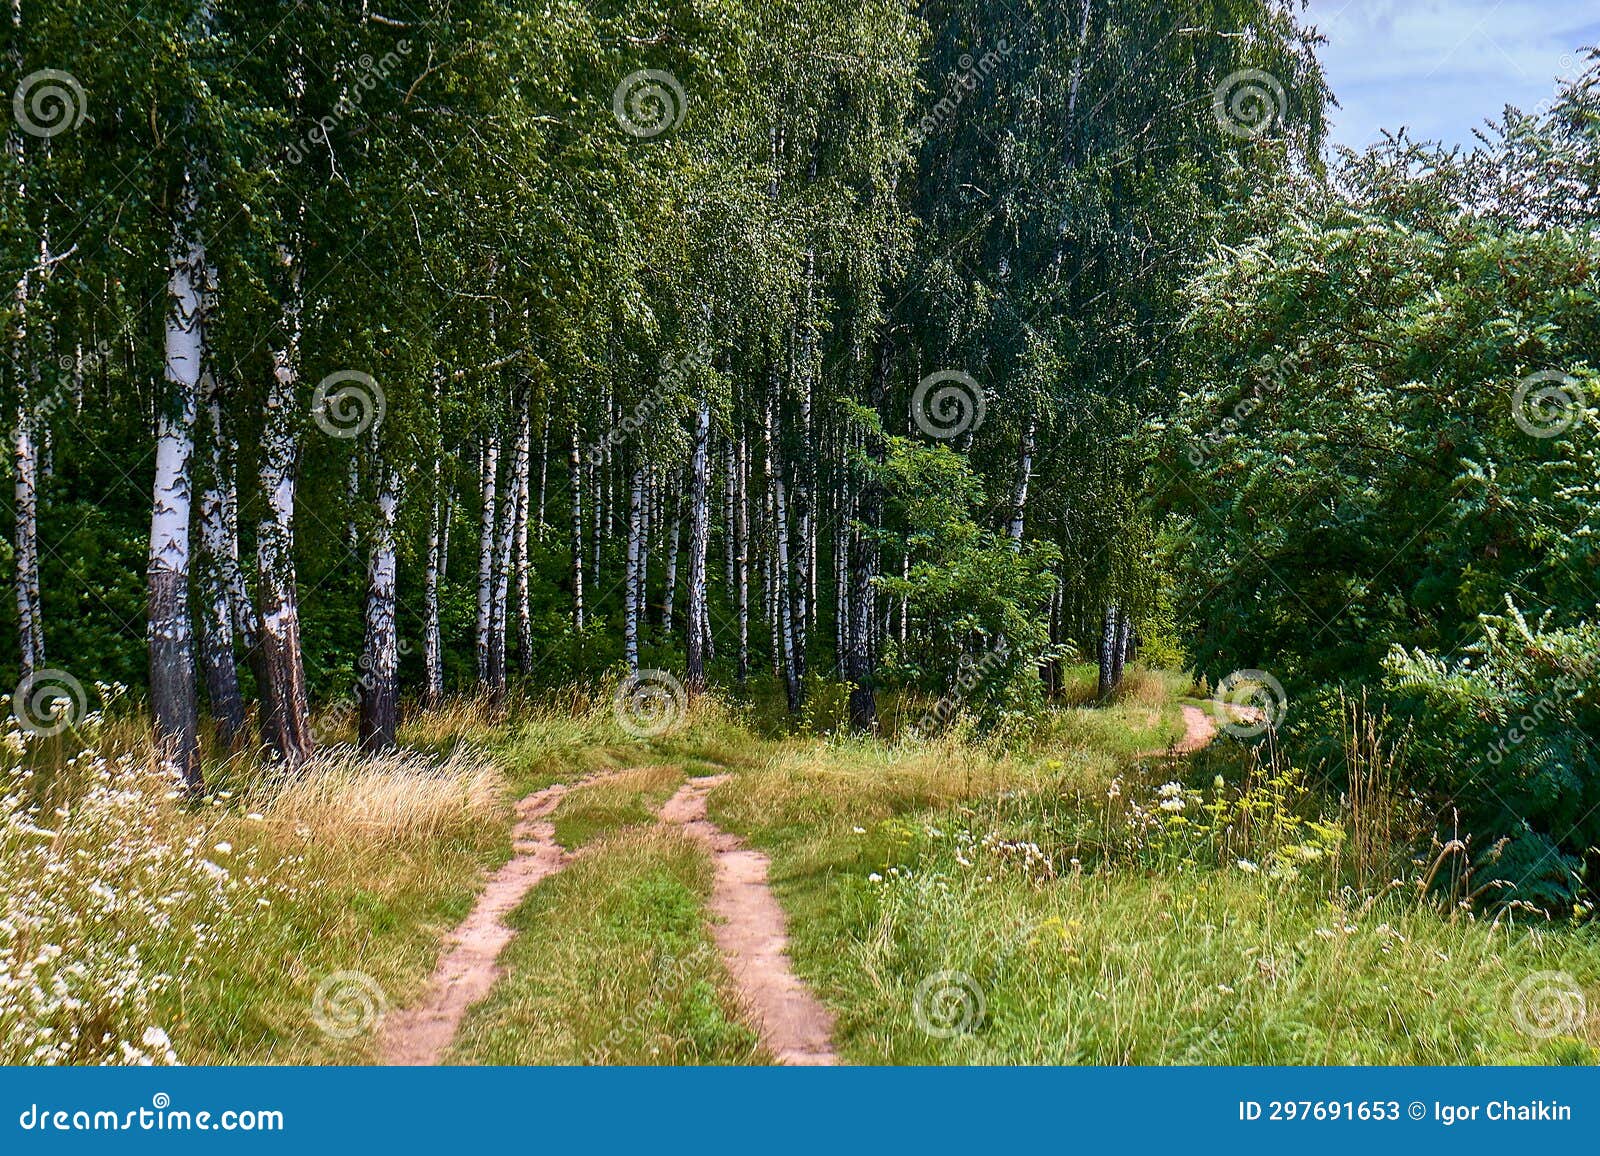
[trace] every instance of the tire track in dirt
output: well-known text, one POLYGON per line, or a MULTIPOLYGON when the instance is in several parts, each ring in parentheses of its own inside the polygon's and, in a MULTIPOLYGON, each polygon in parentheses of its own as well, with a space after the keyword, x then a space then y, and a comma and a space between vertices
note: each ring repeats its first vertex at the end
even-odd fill
POLYGON ((415 1005, 386 1014, 380 1031, 379 1050, 384 1064, 399 1066, 429 1066, 438 1064, 450 1046, 468 1009, 486 996, 501 973, 496 959, 516 934, 504 921, 536 884, 564 869, 573 857, 555 841, 551 815, 570 791, 607 780, 625 772, 615 771, 589 776, 570 784, 556 784, 526 796, 515 805, 518 819, 513 831, 513 857, 491 877, 467 918, 453 930, 447 942, 450 946, 433 973, 423 998, 415 1005))
POLYGON ((795 975, 789 961, 786 917, 767 884, 771 860, 707 819, 707 796, 730 776, 718 775, 690 780, 661 808, 661 820, 679 826, 711 852, 716 876, 708 910, 721 921, 713 925, 713 935, 739 993, 767 1047, 783 1065, 833 1066, 840 1061, 831 1044, 834 1016, 795 975))

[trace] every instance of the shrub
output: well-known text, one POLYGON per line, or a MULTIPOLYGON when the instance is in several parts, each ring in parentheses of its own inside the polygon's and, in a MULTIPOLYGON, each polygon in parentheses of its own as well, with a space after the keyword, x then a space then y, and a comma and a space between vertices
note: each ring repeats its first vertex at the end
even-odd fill
POLYGON ((1509 600, 1507 614, 1484 619, 1484 640, 1457 662, 1419 651, 1396 648, 1388 658, 1386 684, 1397 717, 1411 721, 1417 781, 1459 814, 1461 823, 1484 849, 1474 861, 1480 878, 1498 882, 1504 897, 1549 907, 1570 904, 1585 882, 1584 856, 1600 839, 1600 771, 1592 747, 1600 735, 1600 702, 1595 679, 1600 669, 1600 626, 1589 622, 1565 630, 1530 624, 1509 600))

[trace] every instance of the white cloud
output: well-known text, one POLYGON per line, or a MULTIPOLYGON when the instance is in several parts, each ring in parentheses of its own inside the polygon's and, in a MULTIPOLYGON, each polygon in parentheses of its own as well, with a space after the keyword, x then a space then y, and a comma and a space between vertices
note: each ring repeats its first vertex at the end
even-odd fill
POLYGON ((1341 108, 1330 110, 1334 142, 1359 147, 1379 138, 1380 130, 1409 126, 1413 136, 1466 144, 1486 119, 1498 117, 1507 103, 1531 110, 1554 95, 1557 77, 1574 75, 1581 47, 1600 43, 1600 0, 1312 0, 1305 18, 1329 39, 1320 54, 1341 108))

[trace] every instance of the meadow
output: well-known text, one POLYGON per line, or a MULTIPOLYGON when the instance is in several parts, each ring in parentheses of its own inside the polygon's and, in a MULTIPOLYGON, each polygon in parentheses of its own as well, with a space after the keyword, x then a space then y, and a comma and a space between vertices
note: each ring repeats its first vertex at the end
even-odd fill
POLYGON ((452 928, 465 917, 489 874, 512 857, 513 802, 538 787, 619 771, 566 792, 550 817, 568 867, 534 886, 505 921, 514 933, 489 996, 467 1012, 446 1063, 770 1063, 773 1057, 714 936, 711 861, 703 847, 657 814, 685 781, 727 775, 710 796, 710 820, 771 856, 771 887, 787 916, 793 971, 829 1011, 839 1060, 867 1064, 1416 1064, 1595 1063, 1600 1036, 1582 996, 1600 983, 1600 938, 1587 921, 1480 901, 1430 816, 1417 815, 1379 733, 1351 734, 1343 785, 1330 785, 1328 768, 1294 767, 1269 737, 1239 742, 1224 730, 1201 752, 1174 755, 1188 708, 1209 700, 1187 677, 1133 667, 1114 703, 1065 706, 1003 742, 953 730, 938 738, 779 733, 759 705, 701 697, 676 725, 646 741, 624 731, 604 689, 502 705, 460 700, 406 719, 399 753, 367 758, 335 743, 318 754, 314 772, 287 777, 243 757, 210 762, 210 795, 192 801, 155 772, 143 720, 113 707, 54 737, 7 736, 0 873, 8 881, 0 937, 0 1058, 9 1063, 373 1063, 386 1017, 422 998, 452 928))

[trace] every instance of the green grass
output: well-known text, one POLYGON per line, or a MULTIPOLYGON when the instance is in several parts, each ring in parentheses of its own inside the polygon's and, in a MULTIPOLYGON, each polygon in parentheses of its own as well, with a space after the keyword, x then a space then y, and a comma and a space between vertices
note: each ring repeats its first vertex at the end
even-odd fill
MULTIPOLYGON (((1600 1031, 1593 1020, 1549 1041, 1518 1029, 1516 986, 1539 972, 1563 972, 1591 994, 1600 984, 1600 932, 1593 927, 1481 918, 1395 894, 1370 903, 1344 892, 1324 871, 1289 880, 1127 846, 1121 815, 1130 794, 1154 808, 1159 783, 1184 769, 1131 758, 1154 744, 1114 734, 1116 716, 1146 707, 1124 701, 1102 711, 1064 711, 1042 749, 1021 758, 956 748, 894 754, 868 743, 790 743, 759 769, 732 780, 711 796, 712 817, 771 852, 773 886, 790 915, 796 969, 839 1014, 836 1042, 847 1061, 874 1064, 1454 1064, 1596 1062, 1600 1031), (954 1026, 983 1005, 967 1032, 924 1029, 954 1026), (950 1002, 917 992, 945 988, 950 1002)), ((1206 775, 1239 760, 1236 748, 1207 758, 1206 775)), ((1173 707, 1186 682, 1161 687, 1173 707)))
POLYGON ((574 850, 622 827, 654 823, 658 811, 683 781, 684 773, 673 767, 647 767, 619 773, 605 780, 575 788, 564 797, 553 816, 556 840, 563 847, 574 850))
POLYGON ((564 872, 538 885, 510 919, 519 934, 500 959, 506 973, 484 1001, 470 1010, 449 1060, 461 1064, 741 1064, 767 1062, 755 1033, 740 1020, 730 984, 708 930, 702 907, 711 885, 711 866, 699 847, 675 831, 657 828, 625 830, 596 844, 564 872))
POLYGON ((504 827, 493 825, 459 837, 374 846, 351 844, 305 848, 303 865, 309 883, 291 899, 254 920, 237 948, 206 960, 206 975, 171 1000, 172 1036, 185 1063, 272 1064, 375 1063, 375 1024, 345 1039, 322 1030, 312 1012, 319 984, 337 973, 355 972, 368 977, 388 1007, 403 1006, 420 996, 438 958, 444 935, 469 914, 485 872, 506 859, 510 848, 504 827))
MULTIPOLYGON (((146 1025, 165 1029, 184 1063, 363 1063, 376 1059, 371 1024, 347 1037, 324 1031, 312 1011, 319 985, 336 973, 359 973, 366 995, 397 1008, 420 997, 449 930, 469 912, 487 871, 509 855, 510 797, 599 768, 633 768, 569 793, 553 816, 559 841, 581 852, 564 872, 537 885, 517 911, 503 979, 465 1021, 453 1063, 769 1063, 738 1005, 704 912, 713 870, 701 847, 653 819, 686 774, 732 773, 710 799, 711 818, 771 853, 773 887, 789 915, 795 969, 839 1015, 836 1044, 847 1061, 866 1063, 1410 1064, 1596 1062, 1600 1020, 1572 1024, 1550 1040, 1519 1028, 1517 988, 1542 973, 1561 973, 1598 1002, 1600 930, 1506 913, 1494 918, 1418 900, 1405 886, 1365 899, 1342 861, 1337 820, 1323 842, 1332 857, 1293 867, 1317 814, 1331 815, 1336 801, 1296 787, 1278 842, 1205 821, 1205 807, 1242 790, 1244 748, 1226 738, 1184 763, 1140 757, 1179 735, 1188 679, 1136 670, 1114 703, 1060 708, 1025 741, 990 747, 958 736, 920 743, 800 736, 704 698, 683 728, 646 743, 620 732, 603 693, 498 712, 466 702, 408 721, 407 736, 452 761, 363 763, 283 785, 240 765, 223 778, 238 794, 197 810, 160 794, 89 793, 54 845, 22 826, 0 827, 0 860, 13 899, 61 916, 46 932, 107 991, 117 985, 115 951, 137 945, 143 970, 179 977, 105 1024, 51 1020, 90 1051, 104 1025, 110 1039, 138 1042, 146 1025), (1197 793, 1181 816, 1159 811, 1160 785, 1175 777, 1197 793), (205 856, 232 869, 227 902, 210 897, 205 856), (104 879, 119 905, 105 916, 93 889, 104 879), (152 858, 181 867, 156 879, 142 865, 152 858), (932 1032, 968 1009, 967 1031, 932 1032), (54 863, 96 865, 80 879, 54 863)), ((1069 698, 1093 697, 1092 667, 1069 671, 1069 698)), ((19 1037, 15 1004, 0 1000, 0 1035, 19 1037)), ((1410 879, 1426 870, 1401 856, 1380 868, 1410 879)), ((107 733, 101 768, 133 738, 107 733)), ((29 1063, 31 1042, 0 1056, 29 1063)))
POLYGON ((1231 871, 1167 877, 1112 871, 1038 882, 1013 863, 969 849, 970 869, 957 862, 953 837, 961 817, 947 812, 919 814, 916 823, 944 832, 944 840, 921 838, 916 852, 882 856, 880 839, 861 839, 862 853, 837 855, 822 871, 813 847, 806 873, 784 874, 784 896, 797 916, 797 959, 840 1011, 839 1043, 848 1059, 864 1063, 981 1064, 1469 1064, 1547 1062, 1563 1048, 1520 1033, 1513 1011, 1513 991, 1524 976, 1565 970, 1590 991, 1600 979, 1600 942, 1590 931, 1515 930, 1465 918, 1452 921, 1414 903, 1394 901, 1363 912, 1231 871), (923 1029, 917 1017, 919 983, 953 972, 987 1005, 972 1031, 946 1038, 923 1029))
POLYGON ((416 997, 433 969, 445 932, 468 912, 487 870, 508 857, 510 810, 496 769, 468 756, 442 761, 403 754, 372 760, 326 752, 297 779, 238 758, 215 795, 196 805, 179 798, 167 778, 149 773, 142 728, 129 724, 82 736, 89 747, 49 788, 65 794, 48 843, 12 798, 0 807, 0 869, 13 919, 27 932, 0 936, 0 973, 24 974, 62 997, 48 1006, 28 999, 26 988, 0 992, 0 1062, 120 1063, 143 1058, 198 1063, 370 1063, 378 1012, 416 997), (324 984, 343 973, 330 999, 318 1000, 324 984), (60 955, 34 954, 48 942, 60 955))

